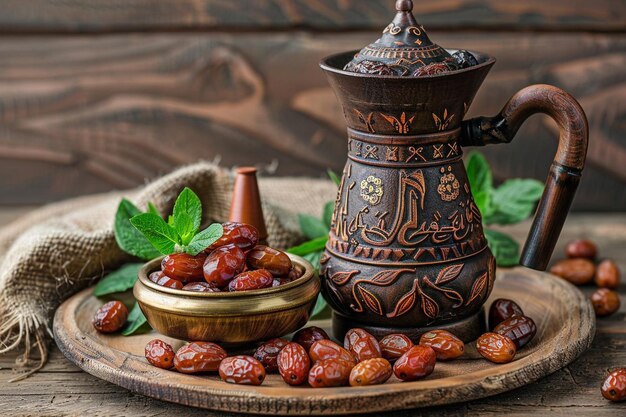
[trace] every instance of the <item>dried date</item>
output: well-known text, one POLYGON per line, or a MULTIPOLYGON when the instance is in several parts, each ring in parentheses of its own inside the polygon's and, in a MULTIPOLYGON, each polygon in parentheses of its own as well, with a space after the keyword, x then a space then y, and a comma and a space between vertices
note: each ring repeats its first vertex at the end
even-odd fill
POLYGON ((230 383, 248 385, 261 385, 265 378, 266 374, 264 367, 260 362, 251 356, 243 355, 224 358, 219 365, 219 374, 221 379, 226 382, 230 383))
POLYGON ((112 333, 116 332, 122 328, 126 322, 128 315, 128 311, 125 305, 119 301, 110 301, 98 308, 96 312, 92 323, 96 330, 102 333, 112 333))
POLYGON ((589 283, 592 281, 595 274, 595 266, 592 261, 582 258, 575 259, 564 259, 554 264, 550 270, 551 273, 564 279, 575 285, 584 285, 589 283))
POLYGON ((309 351, 309 356, 313 362, 334 358, 352 362, 355 364, 358 363, 352 353, 331 340, 324 339, 314 342, 309 351))
POLYGON ((203 253, 194 256, 184 253, 176 253, 164 257, 161 263, 161 267, 164 275, 181 282, 184 283, 199 281, 203 280, 203 266, 207 256, 203 253))
POLYGON ((382 358, 371 358, 358 363, 352 370, 350 374, 349 380, 350 386, 362 386, 382 384, 386 382, 393 373, 391 365, 386 359, 382 358))
POLYGON ((247 254, 247 263, 250 268, 255 269, 265 269, 271 272, 274 276, 281 277, 288 275, 292 267, 292 263, 290 258, 285 253, 267 246, 257 245, 247 254))
POLYGON ((274 279, 272 275, 269 271, 262 269, 257 270, 252 270, 244 272, 238 275, 229 283, 228 287, 229 291, 245 291, 254 290, 271 287, 274 279))
POLYGON ((148 276, 149 280, 155 283, 157 283, 164 275, 162 271, 160 270, 152 272, 148 276))
POLYGON ((490 332, 482 335, 477 339, 476 346, 478 352, 486 359, 492 362, 501 364, 511 362, 514 358, 517 350, 513 341, 507 337, 497 333, 490 332))
POLYGON ((175 279, 173 279, 167 276, 163 275, 156 283, 157 284, 161 286, 162 286, 175 289, 181 289, 184 287, 183 283, 175 279))
POLYGON ((263 365, 267 373, 277 372, 278 368, 277 360, 280 352, 289 342, 287 340, 280 338, 276 338, 269 340, 258 347, 253 356, 263 365))
POLYGON ((223 230, 222 236, 208 248, 205 250, 209 253, 217 248, 228 245, 234 245, 245 251, 250 249, 257 245, 259 238, 258 230, 253 226, 248 224, 233 222, 229 222, 222 224, 223 230))
POLYGON ((209 254, 203 266, 203 275, 206 282, 213 287, 220 288, 227 286, 232 279, 243 271, 245 266, 245 253, 238 247, 234 245, 227 245, 216 249, 209 254))
POLYGON ((317 341, 326 339, 330 339, 328 335, 324 330, 320 328, 315 326, 304 328, 297 331, 292 337, 292 341, 301 345, 308 352, 313 344, 317 341))
POLYGON ((304 271, 302 267, 294 264, 290 270, 287 276, 288 281, 293 281, 301 277, 304 273, 304 271))
POLYGON ((463 355, 464 353, 464 343, 457 337, 448 331, 442 330, 433 330, 425 333, 421 336, 419 344, 425 346, 429 346, 435 351, 437 359, 443 361, 455 359, 463 355))
POLYGON ((347 332, 344 338, 344 348, 352 353, 359 363, 360 362, 369 359, 382 357, 381 349, 378 342, 375 337, 363 329, 359 328, 353 328, 347 332))
POLYGON ((566 256, 569 258, 584 258, 594 261, 597 255, 597 246, 592 241, 584 239, 578 239, 572 241, 568 243, 565 249, 566 256))
POLYGON ((609 373, 609 374, 603 383, 601 389, 602 395, 607 399, 611 401, 617 402, 626 401, 626 368, 619 368, 609 373))
POLYGON ((620 272, 618 267, 614 261, 607 259, 599 263, 596 269, 596 273, 594 279, 596 285, 602 288, 617 289, 620 284, 620 272))
POLYGON ((354 366, 354 362, 349 361, 337 358, 330 358, 322 360, 316 362, 311 368, 308 375, 308 383, 314 388, 335 387, 349 385, 350 374, 354 366))
POLYGON ((494 329, 493 332, 507 337, 513 341, 517 349, 519 349, 529 343, 535 335, 537 330, 536 326, 533 320, 526 316, 513 316, 497 325, 494 329))
POLYGON ((308 377, 311 363, 308 354, 302 346, 294 342, 290 342, 281 350, 278 356, 278 367, 280 375, 286 383, 293 386, 300 385, 306 382, 308 377))
POLYGON ((607 288, 600 288, 594 292, 591 296, 591 302, 593 306, 596 316, 601 317, 608 316, 616 312, 620 307, 620 298, 617 292, 614 291, 607 288))
POLYGON ((174 361, 175 353, 172 348, 172 346, 159 339, 154 339, 147 343, 145 347, 145 356, 149 363, 156 367, 164 369, 171 369, 174 365, 174 361))
POLYGON ((379 344, 381 349, 382 357, 391 361, 395 361, 410 349, 414 346, 414 344, 409 337, 403 334, 391 334, 383 337, 379 342, 379 344))
POLYGON ((190 374, 202 372, 213 372, 218 370, 221 361, 228 356, 226 352, 222 347, 214 343, 198 341, 192 342, 180 348, 176 353, 174 360, 174 365, 177 370, 182 373, 190 374))
POLYGON ((516 316, 520 316, 524 315, 523 311, 519 305, 513 301, 508 299, 497 299, 490 305, 489 316, 489 329, 492 330, 499 324, 503 321, 511 317, 516 316))
POLYGON ((393 371, 396 377, 403 381, 410 381, 422 379, 431 374, 434 370, 436 362, 436 353, 431 347, 427 346, 416 345, 414 346, 401 356, 394 364, 393 371))

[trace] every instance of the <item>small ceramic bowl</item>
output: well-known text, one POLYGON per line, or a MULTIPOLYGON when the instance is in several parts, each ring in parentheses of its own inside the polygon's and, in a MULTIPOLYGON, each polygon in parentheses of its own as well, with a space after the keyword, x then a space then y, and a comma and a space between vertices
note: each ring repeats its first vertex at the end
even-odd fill
POLYGON ((282 286, 250 291, 206 293, 179 290, 161 286, 148 280, 148 275, 160 268, 162 258, 158 258, 146 263, 139 272, 139 278, 134 287, 134 296, 152 328, 162 334, 175 338, 190 341, 210 341, 236 345, 265 340, 290 333, 302 327, 309 319, 320 289, 320 281, 311 264, 303 258, 290 254, 291 261, 305 271, 300 278, 282 286))

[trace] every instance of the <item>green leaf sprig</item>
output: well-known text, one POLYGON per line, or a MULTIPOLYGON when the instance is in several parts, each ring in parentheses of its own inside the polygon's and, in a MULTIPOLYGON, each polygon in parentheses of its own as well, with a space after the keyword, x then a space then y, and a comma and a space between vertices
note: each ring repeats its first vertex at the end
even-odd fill
MULTIPOLYGON (((531 216, 544 190, 544 184, 534 179, 511 179, 506 181, 498 187, 494 187, 492 171, 487 161, 483 155, 477 152, 471 152, 467 160, 467 175, 475 202, 481 212, 484 226, 493 225, 508 225, 518 223, 531 216)), ((519 245, 515 240, 505 233, 493 230, 485 227, 485 234, 490 248, 496 259, 498 266, 512 266, 519 263, 519 245)))
POLYGON ((167 222, 159 215, 151 210, 146 213, 139 214, 131 218, 130 222, 159 253, 165 255, 180 252, 195 256, 220 238, 223 233, 223 227, 216 223, 199 232, 202 215, 202 206, 199 197, 190 189, 185 187, 175 202, 172 215, 169 216, 167 222))
MULTIPOLYGON (((120 202, 115 216, 114 231, 117 244, 123 251, 140 259, 147 260, 177 252, 184 252, 194 256, 201 252, 222 236, 224 230, 220 224, 212 224, 201 232, 202 206, 199 198, 190 188, 185 188, 177 198, 172 213, 166 222, 152 202, 148 203, 146 213, 142 211, 126 198, 120 202)), ((141 263, 130 263, 107 275, 96 285, 93 292, 95 296, 101 297, 124 292, 132 288, 136 282, 141 263)), ((126 336, 148 330, 149 325, 136 300, 127 318, 127 323, 121 333, 126 336)))
POLYGON ((138 278, 138 272, 144 264, 138 263, 130 263, 124 265, 115 271, 110 273, 98 282, 93 291, 94 296, 99 297, 111 294, 123 292, 133 287, 138 278))
MULTIPOLYGON (((160 256, 160 252, 154 248, 154 247, 130 222, 131 218, 142 213, 133 203, 126 199, 123 199, 118 206, 114 223, 114 232, 116 241, 121 250, 127 253, 143 260, 149 260, 160 256)), ((158 214, 155 207, 150 202, 149 207, 150 212, 158 214)))

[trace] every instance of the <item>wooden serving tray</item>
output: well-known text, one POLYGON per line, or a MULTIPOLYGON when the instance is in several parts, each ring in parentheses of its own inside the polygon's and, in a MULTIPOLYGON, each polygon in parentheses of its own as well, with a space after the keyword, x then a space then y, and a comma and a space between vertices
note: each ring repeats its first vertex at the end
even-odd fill
MULTIPOLYGON (((103 335, 96 332, 91 325, 93 313, 103 303, 91 295, 92 289, 82 291, 65 302, 57 311, 54 321, 54 337, 60 349, 70 361, 89 373, 135 392, 162 400, 191 406, 223 411, 277 415, 329 415, 386 411, 438 405, 471 400, 486 397, 522 386, 551 373, 570 363, 590 346, 595 332, 595 317, 592 307, 581 292, 569 283, 545 273, 533 271, 523 268, 499 270, 491 298, 509 298, 515 300, 537 324, 537 334, 531 343, 519 351, 513 363, 499 365, 490 363, 480 357, 471 342, 466 345, 466 354, 460 359, 449 362, 438 362, 433 374, 424 380, 413 382, 400 382, 393 377, 383 385, 356 388, 350 387, 315 389, 308 387, 290 387, 283 382, 279 375, 268 375, 263 385, 258 387, 226 384, 216 375, 190 376, 149 366, 143 355, 145 344, 156 336, 172 343, 175 349, 184 343, 154 333, 127 337, 116 335, 103 335)), ((314 324, 329 329, 330 321, 323 321, 314 324)))

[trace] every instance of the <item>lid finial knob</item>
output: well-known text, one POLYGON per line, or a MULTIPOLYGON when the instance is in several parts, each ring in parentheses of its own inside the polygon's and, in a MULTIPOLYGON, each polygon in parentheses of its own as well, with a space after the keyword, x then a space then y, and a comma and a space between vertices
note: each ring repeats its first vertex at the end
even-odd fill
POLYGON ((412 11, 413 7, 413 2, 410 0, 397 0, 396 3, 396 10, 401 12, 405 12, 412 11))

